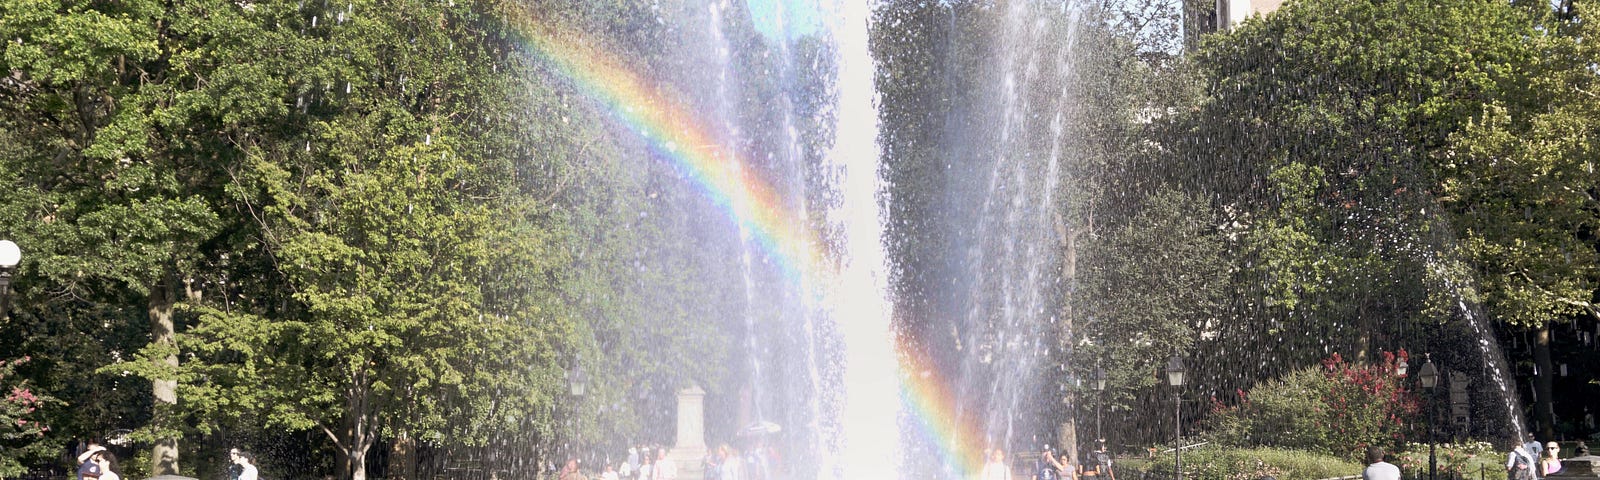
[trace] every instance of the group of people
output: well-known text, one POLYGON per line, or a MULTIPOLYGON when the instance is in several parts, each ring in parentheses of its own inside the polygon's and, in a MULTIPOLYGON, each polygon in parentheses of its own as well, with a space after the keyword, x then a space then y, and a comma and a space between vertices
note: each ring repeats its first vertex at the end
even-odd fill
MULTIPOLYGON (((1075 466, 1068 460, 1057 457, 1049 445, 1044 446, 1036 463, 1031 480, 1115 480, 1112 457, 1107 450, 1105 443, 1102 439, 1096 444, 1096 448, 1081 455, 1075 466)), ((1007 461, 1005 451, 999 447, 989 451, 986 457, 986 462, 979 475, 980 480, 1014 480, 1011 467, 1007 461)))
MULTIPOLYGON (((67 448, 69 454, 74 456, 77 464, 76 480, 121 480, 117 467, 116 456, 96 440, 81 442, 74 439, 67 448)), ((253 454, 234 448, 229 451, 230 458, 229 475, 230 480, 259 480, 259 475, 253 454)))
POLYGON ((705 473, 704 480, 768 480, 777 462, 776 450, 759 443, 752 444, 742 455, 740 450, 726 443, 720 445, 708 454, 702 465, 705 473))
POLYGON ((1551 440, 1542 446, 1533 435, 1529 434, 1526 438, 1526 442, 1515 447, 1509 455, 1506 464, 1508 480, 1533 480, 1562 471, 1562 466, 1559 454, 1560 450, 1559 444, 1551 440))
MULTIPOLYGON (((1532 434, 1528 434, 1525 442, 1514 447, 1509 454, 1505 465, 1508 480, 1536 480, 1561 471, 1562 466, 1559 454, 1561 446, 1553 441, 1541 445, 1532 434)), ((1368 448, 1366 454, 1368 465, 1362 475, 1363 480, 1401 480, 1401 472, 1397 466, 1384 461, 1384 449, 1374 446, 1368 448)))
MULTIPOLYGON (((705 480, 768 480, 776 462, 776 452, 757 443, 753 445, 742 454, 738 448, 725 443, 708 452, 701 464, 705 480)), ((629 448, 625 460, 615 465, 608 462, 599 474, 599 480, 678 480, 680 476, 678 463, 668 457, 668 449, 660 446, 651 447, 641 446, 629 448)), ((578 460, 570 457, 556 475, 556 480, 589 480, 578 460)))
MULTIPOLYGON (((605 464, 599 476, 600 480, 678 480, 677 463, 667 458, 668 450, 662 446, 648 447, 647 446, 629 447, 626 460, 617 465, 605 464)), ((569 458, 556 476, 556 480, 587 480, 588 478, 582 471, 579 462, 576 458, 569 458)))

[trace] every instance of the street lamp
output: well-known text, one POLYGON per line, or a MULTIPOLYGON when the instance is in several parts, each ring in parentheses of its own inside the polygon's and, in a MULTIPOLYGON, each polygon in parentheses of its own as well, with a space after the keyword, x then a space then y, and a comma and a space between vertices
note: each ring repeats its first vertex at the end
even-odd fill
POLYGON ((1433 391, 1439 379, 1439 374, 1437 369, 1431 361, 1431 356, 1427 356, 1425 363, 1419 372, 1419 377, 1421 385, 1428 394, 1428 419, 1426 423, 1429 433, 1429 458, 1430 480, 1436 480, 1437 468, 1435 452, 1435 432, 1432 423, 1434 415, 1432 397, 1433 391))
POLYGON ((1093 379, 1094 389, 1097 393, 1096 426, 1096 440, 1104 440, 1101 428, 1101 412, 1103 405, 1103 393, 1106 387, 1107 380, 1104 369, 1100 367, 1096 367, 1093 379))
POLYGON ((585 395, 586 391, 587 375, 580 362, 574 357, 572 369, 567 374, 569 392, 574 398, 573 404, 567 419, 567 425, 572 435, 567 453, 568 458, 577 458, 577 448, 570 444, 578 444, 578 432, 573 419, 579 410, 577 398, 585 395))
POLYGON ((575 361, 572 371, 568 374, 569 392, 575 397, 580 397, 585 396, 587 376, 581 364, 575 361))
POLYGON ((0 240, 0 318, 8 317, 9 305, 9 284, 13 269, 20 263, 21 253, 17 245, 9 240, 0 240))
POLYGON ((1169 385, 1174 386, 1175 408, 1175 430, 1176 434, 1174 447, 1175 465, 1175 478, 1181 480, 1181 451, 1182 447, 1181 434, 1181 396, 1180 389, 1185 383, 1186 369, 1179 355, 1173 355, 1169 360, 1165 369, 1169 385))
POLYGON ((1406 377, 1408 370, 1409 366, 1406 357, 1400 356, 1396 365, 1396 376, 1402 378, 1406 377))

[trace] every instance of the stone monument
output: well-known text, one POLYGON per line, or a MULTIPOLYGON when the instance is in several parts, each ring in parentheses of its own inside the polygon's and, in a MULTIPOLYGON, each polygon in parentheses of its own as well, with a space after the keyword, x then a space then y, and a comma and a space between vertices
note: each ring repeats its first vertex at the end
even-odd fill
POLYGON ((678 479, 683 480, 702 478, 704 474, 702 462, 708 452, 704 435, 704 401, 705 391, 698 387, 692 386, 679 390, 677 399, 676 437, 674 447, 668 452, 668 459, 675 462, 678 469, 678 479))

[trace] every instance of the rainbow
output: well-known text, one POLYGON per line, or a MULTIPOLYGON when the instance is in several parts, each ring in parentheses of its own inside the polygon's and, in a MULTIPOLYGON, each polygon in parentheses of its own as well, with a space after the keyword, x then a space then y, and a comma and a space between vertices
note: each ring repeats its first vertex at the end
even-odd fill
MULTIPOLYGON (((720 145, 683 105, 650 81, 626 67, 621 59, 587 42, 579 34, 550 32, 531 21, 516 29, 537 56, 570 81, 572 85, 642 137, 748 233, 780 267, 787 277, 807 285, 827 285, 837 267, 827 262, 814 233, 799 227, 806 223, 787 212, 771 184, 756 176, 734 149, 720 145)), ((926 356, 896 340, 901 372, 916 372, 902 377, 901 400, 912 424, 937 447, 944 466, 964 478, 977 474, 983 465, 985 450, 983 428, 958 416, 954 394, 926 356)))
POLYGON ((946 381, 923 351, 902 342, 898 350, 910 373, 903 387, 902 399, 919 433, 932 445, 947 471, 952 471, 960 478, 972 478, 980 473, 986 460, 985 455, 989 448, 982 426, 961 416, 955 401, 957 395, 949 389, 953 382, 946 381))
POLYGON ((786 211, 775 188, 755 173, 734 149, 720 144, 681 102, 676 101, 651 82, 627 68, 619 58, 589 44, 577 35, 544 32, 538 26, 519 29, 536 54, 569 80, 575 87, 645 139, 653 149, 669 160, 709 199, 744 229, 777 263, 788 279, 797 280, 829 274, 814 234, 797 226, 806 224, 786 211))

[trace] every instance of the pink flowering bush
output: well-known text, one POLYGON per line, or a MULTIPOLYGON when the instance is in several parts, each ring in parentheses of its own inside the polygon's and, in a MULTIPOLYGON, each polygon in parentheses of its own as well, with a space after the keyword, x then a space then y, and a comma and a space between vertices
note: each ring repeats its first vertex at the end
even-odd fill
POLYGON ((13 361, 0 360, 0 390, 5 393, 0 399, 0 478, 14 478, 26 472, 21 460, 23 456, 35 453, 43 448, 42 439, 49 428, 37 420, 37 411, 49 398, 38 395, 31 391, 25 383, 15 376, 15 367, 30 360, 27 356, 13 361))
POLYGON ((1220 443, 1245 447, 1268 446, 1327 453, 1358 460, 1367 446, 1376 445, 1394 452, 1401 444, 1402 434, 1421 408, 1419 399, 1395 373, 1396 363, 1407 355, 1402 351, 1397 354, 1385 352, 1381 363, 1347 363, 1338 353, 1326 359, 1319 366, 1297 370, 1281 378, 1258 384, 1248 392, 1240 392, 1242 400, 1238 405, 1226 405, 1213 400, 1212 438, 1220 443))

